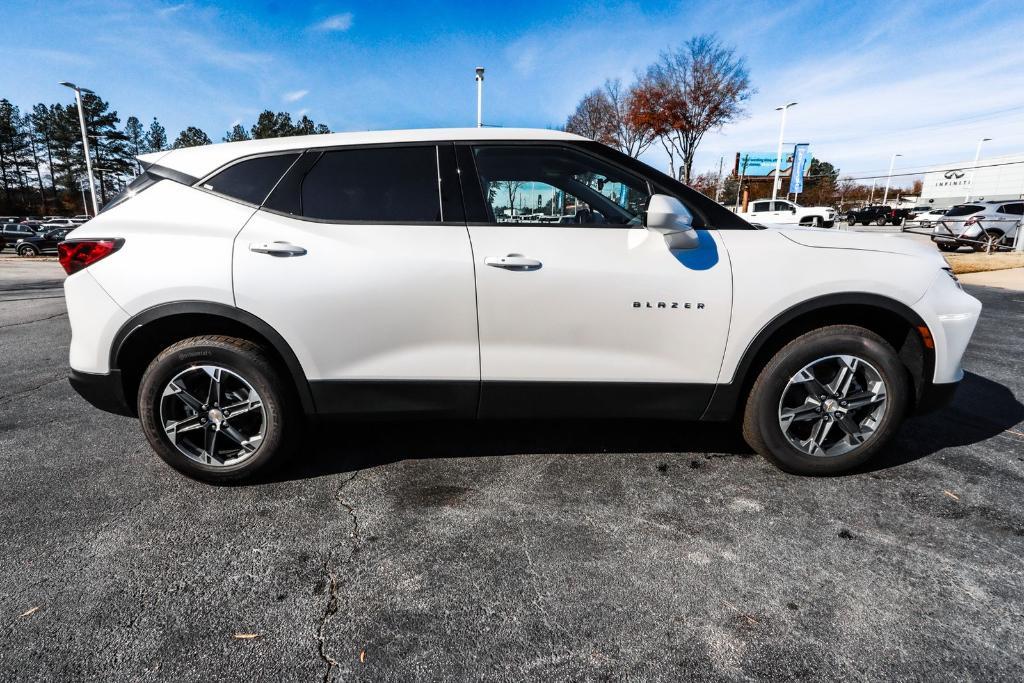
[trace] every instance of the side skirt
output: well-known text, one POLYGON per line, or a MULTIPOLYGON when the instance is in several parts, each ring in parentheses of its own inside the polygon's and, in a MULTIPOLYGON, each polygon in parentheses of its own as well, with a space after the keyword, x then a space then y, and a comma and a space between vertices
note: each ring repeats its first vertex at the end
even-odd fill
POLYGON ((515 418, 626 418, 698 420, 708 406, 717 385, 711 384, 604 382, 493 381, 416 381, 394 380, 366 381, 329 380, 309 382, 318 414, 322 416, 357 419, 388 418, 477 418, 486 419, 515 418))

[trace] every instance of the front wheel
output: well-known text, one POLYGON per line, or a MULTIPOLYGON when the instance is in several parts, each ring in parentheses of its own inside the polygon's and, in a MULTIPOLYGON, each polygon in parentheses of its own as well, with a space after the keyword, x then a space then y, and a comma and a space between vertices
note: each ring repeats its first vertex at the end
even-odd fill
POLYGON ((16 249, 18 255, 22 257, 31 258, 39 255, 39 251, 34 246, 30 245, 22 245, 16 249))
POLYGON ((226 483, 250 478, 277 463, 290 448, 297 425, 292 405, 279 373, 261 347, 246 340, 221 336, 203 336, 186 339, 167 348, 152 361, 143 376, 138 396, 138 410, 143 429, 152 447, 165 462, 188 476, 214 483, 226 483))
POLYGON ((812 331, 790 342, 773 357, 761 372, 750 392, 744 413, 743 435, 750 446, 785 471, 808 475, 825 475, 841 473, 863 464, 885 446, 899 428, 909 403, 911 388, 910 378, 892 346, 873 332, 857 326, 835 325, 812 331))

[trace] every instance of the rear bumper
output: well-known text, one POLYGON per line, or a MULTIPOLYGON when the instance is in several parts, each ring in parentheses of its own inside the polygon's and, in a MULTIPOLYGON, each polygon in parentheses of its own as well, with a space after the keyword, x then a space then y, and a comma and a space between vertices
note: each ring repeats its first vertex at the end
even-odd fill
POLYGON ((105 374, 86 373, 71 369, 69 377, 69 382, 76 392, 96 408, 119 415, 134 416, 134 412, 129 407, 125 398, 120 371, 114 370, 105 374))

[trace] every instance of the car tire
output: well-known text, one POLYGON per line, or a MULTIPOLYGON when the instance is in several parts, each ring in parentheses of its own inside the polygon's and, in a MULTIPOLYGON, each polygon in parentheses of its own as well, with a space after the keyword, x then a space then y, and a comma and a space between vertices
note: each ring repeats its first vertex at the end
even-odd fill
POLYGON ((941 242, 937 242, 938 249, 943 252, 955 252, 959 250, 960 245, 955 243, 941 242))
POLYGON ((149 365, 143 374, 138 395, 138 413, 146 436, 156 453, 172 467, 191 477, 211 483, 232 483, 262 475, 281 462, 292 448, 300 425, 285 380, 261 347, 247 340, 223 336, 199 336, 179 341, 162 351, 149 365))
POLYGON ((759 374, 748 396, 743 417, 743 436, 752 448, 786 472, 804 475, 831 475, 841 473, 864 464, 887 444, 898 430, 909 405, 912 389, 911 379, 893 347, 875 333, 859 326, 835 325, 811 331, 790 342, 774 355, 759 374), (844 395, 840 373, 851 366, 855 368, 844 395), (808 386, 824 392, 811 397, 808 386), (807 393, 804 402, 800 402, 802 393, 807 393))
POLYGON ((875 225, 880 226, 884 226, 888 223, 888 219, 883 216, 878 218, 874 220, 875 225))
POLYGON ((33 246, 29 245, 23 245, 18 247, 16 251, 19 256, 22 257, 31 258, 39 255, 39 250, 33 246))
POLYGON ((983 251, 997 250, 1003 239, 1003 232, 996 230, 985 230, 981 236, 982 242, 978 250, 983 251))

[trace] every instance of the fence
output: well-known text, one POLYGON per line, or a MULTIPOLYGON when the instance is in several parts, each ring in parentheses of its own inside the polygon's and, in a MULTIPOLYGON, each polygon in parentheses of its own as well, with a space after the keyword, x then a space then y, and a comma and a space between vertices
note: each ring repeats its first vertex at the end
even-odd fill
POLYGON ((987 217, 966 217, 962 220, 952 219, 942 219, 935 221, 904 220, 901 231, 930 236, 940 246, 949 245, 953 251, 959 246, 970 246, 976 250, 990 253, 1004 251, 1024 251, 1024 245, 1022 225, 1024 220, 1016 216, 991 216, 987 217))

